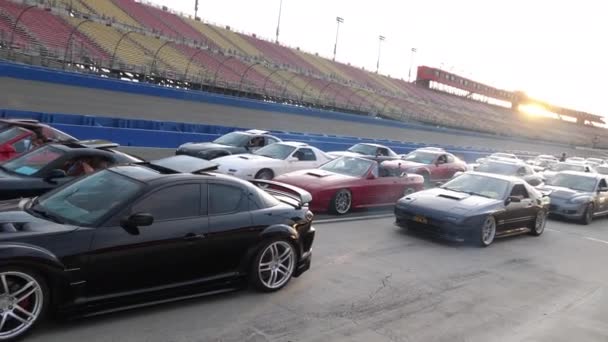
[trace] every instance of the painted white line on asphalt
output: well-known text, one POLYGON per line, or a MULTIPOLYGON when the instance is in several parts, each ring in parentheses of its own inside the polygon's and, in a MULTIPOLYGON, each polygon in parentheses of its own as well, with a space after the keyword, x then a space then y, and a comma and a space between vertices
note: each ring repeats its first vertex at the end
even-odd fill
POLYGON ((583 238, 591 241, 607 244, 608 244, 608 241, 594 238, 590 237, 585 237, 583 238))
POLYGON ((327 219, 317 220, 313 221, 313 224, 323 224, 327 223, 344 222, 358 220, 367 220, 385 218, 394 217, 394 214, 390 213, 392 214, 383 214, 371 215, 363 216, 349 217, 341 218, 327 219))

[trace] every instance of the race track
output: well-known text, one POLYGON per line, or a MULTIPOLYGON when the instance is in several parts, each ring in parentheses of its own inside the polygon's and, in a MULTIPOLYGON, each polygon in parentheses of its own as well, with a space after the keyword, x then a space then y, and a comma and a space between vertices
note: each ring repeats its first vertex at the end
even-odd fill
POLYGON ((541 237, 519 236, 496 241, 494 245, 484 249, 459 243, 449 243, 410 233, 394 226, 392 218, 315 224, 317 231, 312 269, 277 293, 261 294, 250 290, 91 318, 69 323, 50 323, 34 332, 31 342, 116 341, 180 342, 207 341, 459 341, 545 341, 550 342, 605 341, 608 337, 608 273, 603 270, 608 256, 608 226, 605 218, 587 226, 552 220, 541 237))

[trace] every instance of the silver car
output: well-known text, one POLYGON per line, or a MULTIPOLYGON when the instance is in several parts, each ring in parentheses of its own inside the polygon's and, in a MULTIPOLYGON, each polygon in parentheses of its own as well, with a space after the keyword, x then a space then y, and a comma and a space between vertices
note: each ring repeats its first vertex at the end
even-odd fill
POLYGON ((550 190, 550 214, 556 215, 564 218, 577 220, 584 224, 590 224, 593 218, 608 214, 608 184, 606 180, 606 176, 595 173, 590 173, 571 171, 563 171, 556 174, 547 183, 543 188, 544 191, 550 190))

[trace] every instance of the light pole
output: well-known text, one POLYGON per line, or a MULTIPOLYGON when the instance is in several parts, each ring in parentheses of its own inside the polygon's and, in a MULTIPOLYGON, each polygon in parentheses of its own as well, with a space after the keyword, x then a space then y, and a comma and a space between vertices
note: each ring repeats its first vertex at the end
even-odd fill
POLYGON ((195 19, 198 18, 198 14, 197 16, 198 10, 199 0, 195 0, 195 19))
POLYGON ((386 39, 384 36, 380 35, 379 38, 378 52, 377 67, 376 73, 380 72, 379 71, 380 59, 381 46, 382 42, 386 39))
POLYGON ((280 24, 281 20, 282 6, 282 0, 280 0, 279 12, 278 17, 278 21, 276 31, 276 37, 275 42, 278 43, 279 43, 280 24))
POLYGON ((334 62, 336 58, 337 46, 338 40, 339 28, 341 23, 344 23, 344 19, 340 17, 336 17, 337 27, 335 43, 334 47, 333 56, 333 60, 334 62))
POLYGON ((411 82, 411 75, 413 66, 414 56, 417 51, 417 49, 415 48, 411 48, 411 54, 410 65, 408 75, 408 82, 411 82))

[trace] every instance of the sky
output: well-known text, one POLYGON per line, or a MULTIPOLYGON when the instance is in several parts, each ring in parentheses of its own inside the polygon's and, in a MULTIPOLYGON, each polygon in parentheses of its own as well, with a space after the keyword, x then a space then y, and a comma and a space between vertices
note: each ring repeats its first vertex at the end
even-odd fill
MULTIPOLYGON (((336 36, 336 16, 344 18, 339 30, 336 60, 375 71, 378 57, 379 35, 385 36, 380 52, 380 73, 407 80, 410 64, 437 67, 506 90, 521 90, 533 97, 570 108, 608 116, 608 102, 604 98, 603 80, 608 79, 608 49, 607 44, 608 23, 604 2, 595 0, 536 0, 512 0, 508 1, 466 0, 283 0, 279 41, 283 44, 331 58, 336 36), (411 51, 413 47, 418 50, 413 57, 411 51)), ((199 0, 199 17, 206 21, 274 40, 278 17, 280 0, 199 0)), ((190 15, 194 15, 194 0, 148 0, 190 15)))

